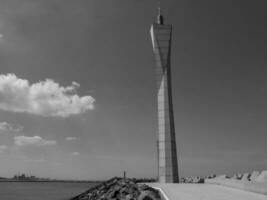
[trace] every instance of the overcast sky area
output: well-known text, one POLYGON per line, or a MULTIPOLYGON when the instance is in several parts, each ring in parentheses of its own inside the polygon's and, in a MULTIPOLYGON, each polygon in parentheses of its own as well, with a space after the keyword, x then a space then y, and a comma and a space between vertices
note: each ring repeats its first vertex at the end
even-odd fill
MULTIPOLYGON (((157 173, 156 145, 157 135, 157 96, 155 71, 151 40, 149 32, 151 23, 156 22, 157 8, 156 0, 29 0, 0 0, 0 176, 10 177, 19 172, 31 173, 36 176, 65 179, 107 179, 114 176, 122 176, 124 169, 129 177, 156 177, 157 173)), ((266 0, 250 0, 201 0, 163 0, 162 5, 165 22, 173 25, 172 64, 173 98, 180 176, 219 174, 229 174, 267 169, 267 78, 266 56, 267 52, 267 31, 266 0)))

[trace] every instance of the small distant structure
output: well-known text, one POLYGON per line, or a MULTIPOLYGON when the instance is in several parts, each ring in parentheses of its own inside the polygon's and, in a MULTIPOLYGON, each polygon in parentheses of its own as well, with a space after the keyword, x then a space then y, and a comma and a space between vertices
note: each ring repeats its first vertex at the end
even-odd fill
POLYGON ((125 170, 123 176, 124 180, 126 180, 126 172, 125 170))

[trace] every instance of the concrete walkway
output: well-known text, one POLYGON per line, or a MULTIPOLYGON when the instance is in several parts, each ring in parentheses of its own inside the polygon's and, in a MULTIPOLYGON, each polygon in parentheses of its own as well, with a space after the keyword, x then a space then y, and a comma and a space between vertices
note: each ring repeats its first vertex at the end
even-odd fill
POLYGON ((231 188, 223 186, 208 184, 167 184, 153 183, 149 183, 148 185, 155 188, 160 188, 166 195, 169 200, 267 200, 267 196, 265 195, 250 192, 231 188))

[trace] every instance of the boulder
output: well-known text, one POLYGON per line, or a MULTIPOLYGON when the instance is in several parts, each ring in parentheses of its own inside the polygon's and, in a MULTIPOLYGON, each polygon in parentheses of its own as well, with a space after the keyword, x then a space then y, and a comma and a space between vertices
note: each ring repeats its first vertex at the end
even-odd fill
POLYGON ((225 175, 219 175, 215 178, 222 179, 224 179, 228 177, 225 175))
POLYGON ((239 173, 237 175, 237 179, 240 180, 242 179, 243 174, 239 173))
POLYGON ((260 172, 258 171, 253 171, 250 176, 249 179, 251 181, 255 181, 260 174, 260 172))
POLYGON ((212 178, 216 178, 216 175, 214 174, 212 174, 208 177, 212 178))
POLYGON ((130 194, 128 194, 125 198, 125 200, 135 200, 134 195, 130 194))
POLYGON ((260 182, 262 182, 267 183, 267 171, 262 171, 256 179, 255 181, 260 182))
POLYGON ((179 182, 181 183, 185 183, 185 178, 180 178, 179 182))
POLYGON ((142 191, 138 199, 139 200, 159 200, 161 199, 159 195, 156 194, 151 191, 145 190, 147 191, 142 191))
POLYGON ((250 174, 248 173, 244 173, 241 179, 241 181, 249 181, 250 174))
POLYGON ((232 178, 231 176, 231 179, 238 179, 238 175, 236 174, 234 174, 232 178))

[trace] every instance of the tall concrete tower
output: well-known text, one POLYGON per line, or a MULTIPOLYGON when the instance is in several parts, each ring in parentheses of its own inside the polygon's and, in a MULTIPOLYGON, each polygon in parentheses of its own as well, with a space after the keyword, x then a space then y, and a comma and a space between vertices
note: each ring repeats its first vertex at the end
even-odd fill
POLYGON ((171 49, 172 27, 171 25, 165 25, 164 20, 159 6, 159 13, 157 23, 152 24, 151 29, 151 33, 153 49, 156 62, 157 87, 158 91, 157 101, 158 101, 158 156, 158 174, 159 182, 166 183, 175 183, 179 182, 178 170, 177 155, 175 133, 172 99, 171 72, 171 49))

